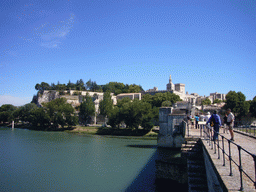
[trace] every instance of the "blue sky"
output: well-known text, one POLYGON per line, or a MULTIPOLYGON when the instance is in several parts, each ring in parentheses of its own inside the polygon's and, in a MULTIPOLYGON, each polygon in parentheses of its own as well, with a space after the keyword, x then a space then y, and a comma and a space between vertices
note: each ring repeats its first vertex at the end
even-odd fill
POLYGON ((171 74, 173 83, 184 83, 188 92, 207 96, 212 92, 226 93, 230 91, 240 91, 245 94, 247 100, 251 100, 256 94, 256 0, 228 0, 224 1, 192 0, 181 0, 177 1, 165 0, 51 0, 28 1, 2 0, 0 5, 0 105, 5 104, 23 105, 31 101, 36 91, 34 87, 37 83, 46 82, 50 84, 59 82, 67 84, 69 80, 74 83, 79 79, 96 81, 100 85, 113 81, 128 84, 139 84, 146 90, 156 86, 160 90, 165 90, 171 74))

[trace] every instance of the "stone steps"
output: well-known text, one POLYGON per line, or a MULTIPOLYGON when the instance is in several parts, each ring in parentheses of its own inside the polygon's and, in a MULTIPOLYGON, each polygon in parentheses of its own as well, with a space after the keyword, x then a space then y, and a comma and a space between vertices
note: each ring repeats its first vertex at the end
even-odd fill
POLYGON ((208 191, 207 180, 206 173, 203 156, 202 153, 202 147, 198 142, 198 140, 187 140, 182 149, 183 153, 187 156, 187 161, 188 181, 188 191, 191 192, 201 192, 208 191))

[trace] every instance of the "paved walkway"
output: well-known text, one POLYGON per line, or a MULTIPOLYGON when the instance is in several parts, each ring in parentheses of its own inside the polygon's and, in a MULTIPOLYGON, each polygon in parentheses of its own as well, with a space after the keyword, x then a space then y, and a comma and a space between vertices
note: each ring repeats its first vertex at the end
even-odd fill
MULTIPOLYGON (((222 179, 225 184, 230 191, 239 191, 241 186, 240 181, 240 175, 239 168, 232 161, 232 170, 233 176, 230 176, 230 164, 228 156, 225 155, 225 166, 223 166, 223 162, 224 163, 222 150, 215 149, 212 140, 209 144, 209 139, 202 139, 204 144, 216 167, 218 172, 222 179)), ((239 153, 237 145, 241 146, 243 148, 252 154, 256 154, 256 139, 251 137, 246 136, 236 132, 234 137, 235 141, 234 140, 235 145, 231 142, 230 146, 231 148, 231 155, 233 160, 239 165, 239 153)), ((241 157, 242 167, 245 172, 255 181, 255 163, 251 155, 241 150, 241 157)), ((243 174, 243 185, 244 191, 256 191, 253 182, 251 181, 243 174)), ((200 137, 200 133, 199 129, 190 129, 189 137, 200 137)), ((226 153, 229 154, 228 140, 224 139, 224 148, 226 153)), ((220 129, 220 135, 224 136, 225 138, 230 139, 230 134, 226 133, 223 133, 223 129, 220 129)), ((219 146, 223 149, 222 137, 219 137, 219 146)))

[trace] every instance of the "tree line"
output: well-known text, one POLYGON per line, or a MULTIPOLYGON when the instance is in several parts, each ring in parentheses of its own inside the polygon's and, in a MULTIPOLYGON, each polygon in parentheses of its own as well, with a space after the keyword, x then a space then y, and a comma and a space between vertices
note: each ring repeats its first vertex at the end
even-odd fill
MULTIPOLYGON (((143 96, 141 100, 136 99, 132 101, 130 98, 126 97, 122 99, 117 101, 117 105, 113 105, 113 102, 109 90, 103 94, 103 100, 99 104, 99 109, 100 113, 104 118, 108 118, 107 124, 111 126, 111 128, 120 128, 120 126, 123 122, 126 126, 126 128, 138 130, 139 126, 146 130, 150 130, 158 120, 159 116, 159 107, 164 106, 165 102, 174 103, 181 100, 180 97, 172 93, 158 93, 153 96, 147 94, 143 96)), ((87 94, 84 100, 81 104, 79 108, 79 119, 84 125, 91 121, 91 117, 95 115, 95 106, 92 98, 87 94)))
MULTIPOLYGON (((4 105, 0 107, 0 123, 11 123, 11 121, 26 123, 32 126, 36 129, 54 129, 67 127, 69 128, 78 124, 88 124, 96 114, 95 105, 91 96, 87 93, 81 104, 75 109, 69 104, 65 98, 58 98, 46 103, 42 103, 42 107, 38 107, 35 103, 30 103, 20 107, 16 107, 12 105, 4 105)), ((125 123, 127 128, 132 129, 136 129, 140 126, 148 130, 153 127, 154 123, 158 121, 159 109, 166 101, 174 103, 180 100, 180 97, 171 93, 158 93, 153 96, 147 94, 143 96, 142 100, 135 99, 134 101, 128 98, 124 98, 118 101, 116 107, 113 104, 109 90, 103 94, 103 100, 99 104, 99 114, 108 119, 108 124, 113 128, 119 128, 121 123, 125 123)))
POLYGON ((84 91, 88 90, 94 92, 106 92, 108 91, 113 93, 116 95, 122 93, 137 93, 143 91, 143 89, 140 85, 132 84, 131 85, 115 82, 110 82, 105 85, 99 85, 95 82, 97 81, 88 80, 85 84, 82 79, 76 81, 76 83, 73 83, 69 80, 70 81, 66 84, 61 84, 59 81, 57 84, 53 83, 49 84, 45 82, 38 83, 35 85, 35 89, 42 92, 42 91, 47 90, 56 90, 60 91, 71 90, 84 91))
MULTIPOLYGON (((84 100, 77 109, 73 108, 71 104, 69 104, 65 98, 58 98, 47 103, 43 103, 41 108, 32 102, 20 107, 16 107, 10 104, 2 105, 0 108, 0 124, 7 124, 13 121, 27 123, 38 129, 55 129, 59 127, 71 127, 80 124, 87 124, 96 113, 95 106, 92 98, 87 94, 84 100)), ((138 129, 141 125, 145 130, 149 130, 153 127, 154 123, 158 121, 159 107, 164 106, 172 106, 173 103, 180 101, 180 97, 172 93, 167 92, 165 93, 158 93, 152 96, 148 94, 143 95, 142 100, 136 100, 132 101, 128 97, 117 101, 117 105, 114 106, 109 91, 105 92, 102 100, 99 105, 99 110, 101 115, 108 118, 108 124, 113 128, 120 128, 120 124, 124 123, 128 129, 138 129)), ((230 108, 238 120, 249 115, 256 118, 256 96, 251 101, 246 101, 245 95, 240 92, 231 91, 226 95, 226 99, 224 109, 230 108)))

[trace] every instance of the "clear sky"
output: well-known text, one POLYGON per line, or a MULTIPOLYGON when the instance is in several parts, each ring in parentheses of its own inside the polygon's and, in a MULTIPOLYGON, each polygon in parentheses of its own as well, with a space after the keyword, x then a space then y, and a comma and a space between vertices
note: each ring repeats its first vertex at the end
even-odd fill
POLYGON ((146 90, 156 86, 160 90, 165 90, 171 74, 173 83, 184 83, 188 92, 207 96, 212 92, 227 93, 231 91, 240 91, 245 94, 247 100, 252 100, 256 93, 256 0, 250 0, 154 0, 40 0, 36 1, 28 0, 0 0, 0 105, 5 104, 23 105, 30 102, 36 92, 35 87, 36 83, 46 82, 50 84, 59 82, 67 84, 69 80, 74 83, 81 78, 86 82, 90 79, 100 85, 113 81, 128 84, 139 84, 146 90))

